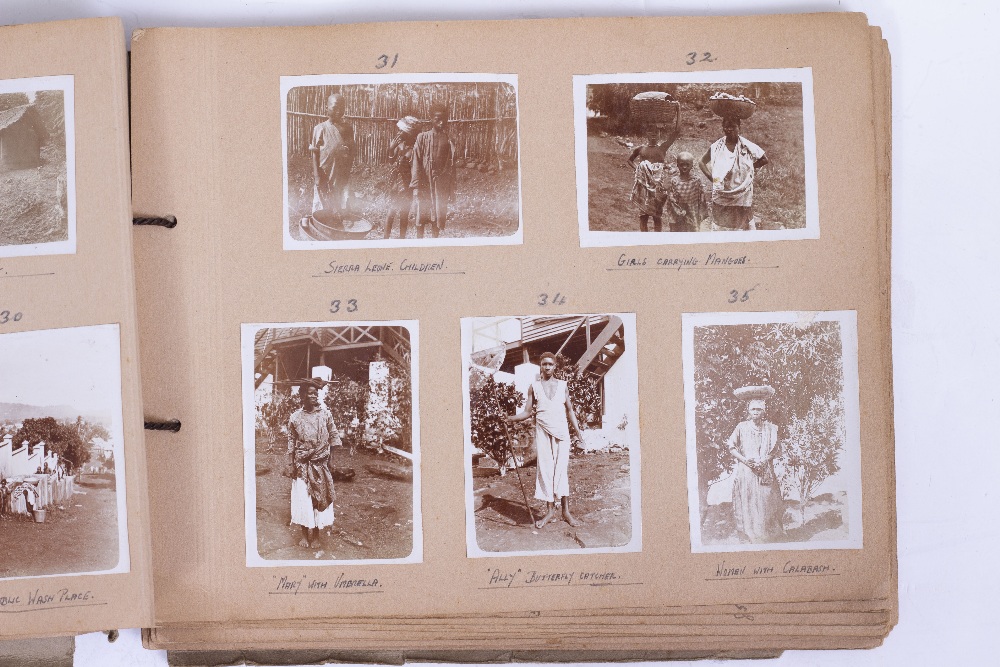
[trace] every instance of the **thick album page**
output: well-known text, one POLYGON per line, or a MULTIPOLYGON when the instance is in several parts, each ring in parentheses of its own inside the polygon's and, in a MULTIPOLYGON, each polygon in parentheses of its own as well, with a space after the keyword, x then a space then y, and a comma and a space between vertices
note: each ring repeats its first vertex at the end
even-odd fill
POLYGON ((862 15, 569 20, 332 26, 320 28, 140 31, 133 38, 133 161, 137 212, 178 216, 177 228, 152 230, 137 242, 145 399, 151 415, 182 420, 181 432, 150 437, 158 625, 371 616, 494 614, 691 605, 888 599, 893 593, 892 459, 887 227, 878 181, 884 169, 870 30, 862 15))
POLYGON ((151 607, 144 454, 132 261, 125 51, 122 26, 116 18, 0 28, 0 538, 0 608, 3 637, 74 633, 130 626, 148 619, 151 607))

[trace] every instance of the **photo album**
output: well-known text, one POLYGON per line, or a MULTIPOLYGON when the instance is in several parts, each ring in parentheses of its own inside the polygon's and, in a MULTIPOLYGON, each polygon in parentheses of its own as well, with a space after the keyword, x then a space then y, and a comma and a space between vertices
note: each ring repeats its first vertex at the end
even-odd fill
POLYGON ((286 28, 153 28, 132 33, 130 61, 118 18, 0 27, 0 608, 3 639, 142 627, 147 647, 178 651, 320 649, 403 659, 652 659, 683 655, 767 657, 788 649, 878 647, 898 619, 890 307, 890 58, 880 31, 858 13, 738 17, 615 18, 363 24, 286 28))

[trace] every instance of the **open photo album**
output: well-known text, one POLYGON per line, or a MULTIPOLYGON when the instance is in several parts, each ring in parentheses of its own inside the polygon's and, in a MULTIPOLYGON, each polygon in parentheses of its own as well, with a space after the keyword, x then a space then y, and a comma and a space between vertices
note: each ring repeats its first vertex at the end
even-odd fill
POLYGON ((149 29, 132 34, 130 67, 117 18, 0 28, 0 610, 4 639, 143 626, 147 646, 181 651, 323 648, 376 656, 547 660, 771 655, 790 648, 865 648, 879 645, 897 619, 890 302, 890 59, 880 33, 863 15, 846 13, 728 18, 621 18, 336 25, 311 28, 149 29))

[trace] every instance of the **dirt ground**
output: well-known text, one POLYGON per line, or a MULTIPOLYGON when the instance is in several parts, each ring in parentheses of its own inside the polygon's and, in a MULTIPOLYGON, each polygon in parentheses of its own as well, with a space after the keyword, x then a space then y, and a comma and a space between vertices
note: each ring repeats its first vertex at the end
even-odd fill
POLYGON ((42 165, 34 169, 23 169, 4 173, 0 172, 0 246, 42 243, 68 240, 68 223, 67 212, 60 201, 57 185, 58 178, 65 178, 66 171, 65 158, 61 159, 53 147, 47 146, 42 149, 42 165))
MULTIPOLYGON (((797 542, 845 540, 849 538, 849 529, 843 518, 847 515, 846 495, 844 492, 822 494, 812 499, 806 507, 805 520, 803 522, 798 502, 786 500, 783 522, 786 531, 785 538, 780 542, 797 542)), ((732 502, 725 502, 714 505, 710 505, 702 529, 702 542, 706 545, 734 545, 743 543, 737 534, 732 512, 732 502)))
POLYGON ((45 523, 35 523, 24 515, 0 518, 0 578, 109 570, 117 565, 119 552, 116 497, 114 478, 109 475, 83 475, 77 481, 74 496, 59 509, 55 505, 47 509, 45 523))
MULTIPOLYGON (((770 162, 756 173, 754 185, 754 213, 760 220, 758 229, 796 229, 805 227, 805 163, 802 112, 800 107, 767 107, 759 110, 753 117, 742 124, 741 134, 764 149, 770 162)), ((632 150, 615 140, 629 141, 634 145, 646 144, 647 138, 638 136, 620 137, 604 130, 601 118, 588 121, 589 227, 595 231, 638 231, 638 210, 629 200, 634 181, 634 171, 625 163, 632 150)), ((722 136, 721 121, 708 108, 698 109, 682 109, 681 135, 668 151, 668 166, 672 169, 678 152, 689 151, 698 163, 713 142, 722 136)), ((693 173, 710 193, 710 184, 696 164, 693 173)), ((699 231, 709 231, 712 227, 707 219, 699 231)))
POLYGON ((283 446, 276 447, 275 452, 267 452, 267 438, 257 438, 257 527, 258 549, 261 558, 272 560, 357 560, 405 558, 413 550, 413 504, 412 467, 399 457, 359 450, 352 456, 346 447, 333 448, 334 465, 339 471, 354 470, 354 478, 349 481, 335 477, 334 525, 320 532, 320 550, 298 547, 302 529, 297 525, 290 525, 290 493, 292 480, 282 474, 289 461, 283 446))
MULTIPOLYGON (((457 187, 442 237, 454 238, 510 236, 517 231, 519 224, 519 182, 516 168, 489 173, 467 168, 457 168, 457 187)), ((392 202, 387 193, 390 189, 392 172, 389 164, 377 166, 355 166, 352 173, 350 190, 355 194, 350 206, 351 214, 371 222, 374 227, 365 239, 382 239, 386 218, 392 202)), ((311 167, 307 160, 299 159, 289 163, 289 222, 294 223, 311 212, 313 191, 311 167)), ((297 240, 307 240, 295 224, 290 224, 290 232, 297 240)), ((398 238, 398 223, 393 220, 392 238, 398 238)), ((410 223, 407 238, 415 238, 415 226, 410 223)))
MULTIPOLYGON (((534 527, 527 512, 516 473, 510 470, 502 478, 497 469, 473 468, 474 492, 477 500, 476 531, 478 545, 481 550, 491 552, 547 550, 570 550, 623 546, 631 540, 631 490, 629 456, 627 452, 573 455, 569 463, 570 494, 570 511, 582 524, 575 529, 560 519, 540 529, 534 527)), ((530 465, 521 469, 521 476, 536 519, 544 515, 544 503, 533 499, 536 467, 530 465)))

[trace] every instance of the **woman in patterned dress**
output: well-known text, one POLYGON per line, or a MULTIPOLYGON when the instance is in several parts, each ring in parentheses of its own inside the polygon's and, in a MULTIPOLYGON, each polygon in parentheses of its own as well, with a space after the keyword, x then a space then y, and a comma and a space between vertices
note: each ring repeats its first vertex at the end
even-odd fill
POLYGON ((773 461, 780 452, 777 435, 777 426, 764 419, 766 404, 762 398, 754 398, 748 402, 749 420, 739 423, 726 443, 737 462, 733 475, 733 511, 736 528, 744 540, 753 543, 768 543, 780 540, 784 533, 782 521, 784 508, 780 487, 774 472, 773 461))

